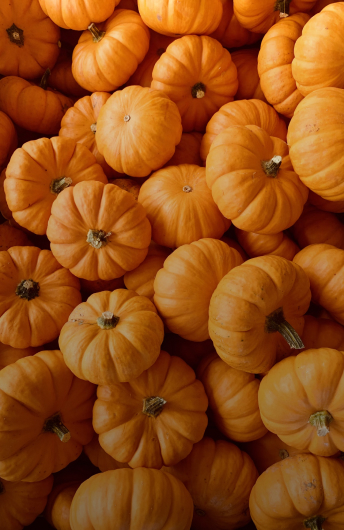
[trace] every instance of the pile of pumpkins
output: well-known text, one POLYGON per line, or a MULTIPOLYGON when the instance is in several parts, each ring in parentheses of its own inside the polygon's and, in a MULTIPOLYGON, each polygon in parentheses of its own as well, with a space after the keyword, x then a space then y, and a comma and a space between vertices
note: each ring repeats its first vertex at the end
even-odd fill
POLYGON ((344 527, 344 226, 344 2, 313 0, 10 0, 0 5, 0 288, 0 530, 38 529, 44 520, 58 530, 303 530, 338 530, 344 527))

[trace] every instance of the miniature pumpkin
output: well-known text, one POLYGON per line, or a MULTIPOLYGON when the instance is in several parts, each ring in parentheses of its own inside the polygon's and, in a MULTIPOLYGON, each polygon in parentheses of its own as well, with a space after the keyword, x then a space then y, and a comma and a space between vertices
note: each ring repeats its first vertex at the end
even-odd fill
POLYGON ((6 366, 15 362, 19 359, 28 356, 34 355, 38 350, 38 348, 14 348, 5 344, 0 343, 0 371, 6 366))
POLYGON ((18 143, 17 133, 12 121, 5 113, 0 111, 0 169, 6 165, 10 159, 10 158, 17 147, 18 143))
POLYGON ((221 237, 221 241, 225 242, 229 247, 234 249, 238 251, 244 262, 245 261, 248 259, 248 256, 241 246, 240 246, 238 242, 226 236, 221 237))
POLYGON ((293 260, 294 256, 299 252, 299 248, 283 231, 275 234, 269 234, 265 235, 242 231, 243 230, 236 229, 236 235, 241 246, 249 256, 251 258, 262 256, 269 254, 280 256, 289 260, 293 260))
POLYGON ((151 239, 151 228, 143 207, 137 203, 131 194, 112 184, 105 184, 94 181, 80 182, 75 186, 67 188, 61 192, 53 204, 47 230, 47 236, 51 244, 51 250, 58 261, 78 277, 90 280, 110 280, 123 276, 126 271, 135 269, 146 257, 151 239))
POLYGON ((173 333, 166 333, 164 339, 162 346, 162 349, 171 355, 179 357, 195 370, 203 358, 214 352, 213 342, 209 339, 201 342, 194 342, 183 338, 173 333))
POLYGON ((1 223, 0 226, 0 251, 5 251, 14 246, 30 246, 31 243, 26 234, 26 233, 20 230, 5 223, 1 223))
POLYGON ((235 95, 235 100, 245 100, 254 99, 266 102, 265 96, 262 90, 258 72, 258 57, 259 49, 255 48, 246 48, 236 51, 231 54, 232 60, 237 67, 238 83, 238 89, 235 95))
POLYGON ((331 201, 324 199, 318 195, 311 191, 310 190, 309 197, 309 203, 313 205, 319 209, 324 211, 338 213, 343 213, 344 211, 344 200, 340 201, 331 201))
POLYGON ((85 146, 69 138, 55 137, 51 139, 43 138, 25 143, 22 148, 17 149, 13 155, 7 168, 4 186, 7 204, 12 212, 13 217, 20 225, 37 234, 45 235, 52 206, 57 197, 63 190, 80 182, 92 180, 107 184, 107 179, 100 165, 96 163, 96 158, 85 146))
POLYGON ((252 44, 261 39, 261 35, 250 31, 242 27, 234 13, 233 6, 233 0, 222 0, 223 6, 223 14, 219 25, 215 32, 210 35, 212 37, 218 40, 224 47, 229 49, 234 48, 238 48, 243 46, 252 44))
POLYGON ((81 301, 79 280, 59 264, 49 250, 41 250, 35 247, 22 247, 16 246, 0 253, 0 302, 1 306, 0 319, 0 341, 15 348, 27 348, 31 346, 40 346, 56 339, 63 325, 67 320, 70 313, 81 301), (20 334, 14 331, 20 329, 20 334))
POLYGON ((202 160, 200 156, 200 149, 203 135, 198 132, 192 132, 190 133, 182 133, 181 140, 177 146, 174 154, 170 160, 165 164, 165 167, 171 166, 175 166, 183 164, 191 164, 199 166, 202 166, 202 160))
POLYGON ((172 42, 156 63, 153 70, 151 87, 162 91, 170 97, 177 105, 180 112, 184 132, 197 131, 204 131, 209 120, 223 105, 233 100, 238 87, 237 70, 229 52, 215 39, 207 36, 188 35, 172 42))
POLYGON ((323 8, 330 4, 336 3, 342 0, 317 0, 316 4, 315 4, 310 13, 313 16, 318 13, 322 11, 323 8))
POLYGON ((107 453, 102 448, 99 443, 98 438, 96 432, 91 442, 85 445, 83 450, 93 465, 99 468, 101 472, 102 472, 124 468, 129 468, 128 464, 124 463, 118 462, 114 459, 107 453))
POLYGON ((202 439, 208 422, 205 412, 208 406, 208 399, 201 382, 196 379, 195 373, 180 357, 172 357, 162 350, 155 363, 138 377, 126 383, 120 383, 107 386, 98 386, 97 397, 93 411, 93 428, 99 435, 99 442, 103 449, 115 459, 121 462, 127 462, 132 468, 149 467, 160 469, 163 465, 170 466, 176 464, 190 453, 194 444, 202 439))
POLYGON ((321 348, 325 347, 335 349, 340 351, 344 351, 344 327, 338 323, 328 318, 316 318, 310 315, 305 315, 305 323, 302 335, 302 340, 306 349, 315 348, 321 348))
POLYGON ((208 324, 208 315, 210 299, 219 282, 227 272, 241 264, 243 260, 237 251, 221 241, 209 238, 200 240, 178 248, 165 260, 163 268, 158 271, 154 283, 154 303, 168 328, 173 332, 188 340, 199 342, 209 339, 208 324))
POLYGON ((81 0, 76 4, 71 4, 69 0, 39 0, 41 7, 51 20, 53 20, 56 24, 62 28, 77 30, 84 30, 93 22, 101 22, 107 19, 113 12, 120 0, 97 0, 96 4, 89 0, 81 0))
POLYGON ((66 47, 62 47, 61 51, 58 59, 48 78, 48 85, 53 88, 69 96, 73 96, 81 98, 89 94, 89 92, 80 86, 76 81, 72 73, 72 55, 66 47))
POLYGON ((114 179, 111 179, 110 182, 111 183, 132 194, 132 195, 137 202, 139 194, 140 191, 141 185, 138 181, 138 179, 130 178, 118 178, 114 179))
POLYGON ((303 248, 309 245, 322 243, 332 245, 338 248, 344 249, 344 226, 333 213, 322 211, 311 205, 307 205, 304 210, 301 216, 296 222, 292 228, 293 234, 300 247, 303 248))
POLYGON ((164 337, 163 324, 153 304, 145 297, 137 295, 133 290, 117 289, 111 293, 109 290, 93 294, 83 303, 77 306, 71 313, 67 322, 62 328, 59 339, 59 345, 67 365, 74 374, 81 379, 88 380, 96 384, 107 385, 135 379, 155 362, 160 352, 160 347, 164 337))

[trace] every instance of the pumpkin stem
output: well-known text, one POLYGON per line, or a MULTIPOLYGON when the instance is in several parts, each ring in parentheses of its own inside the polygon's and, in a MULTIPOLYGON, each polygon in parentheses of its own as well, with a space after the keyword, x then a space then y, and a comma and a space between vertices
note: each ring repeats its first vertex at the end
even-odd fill
POLYGON ((194 85, 191 90, 192 97, 195 98, 200 99, 204 97, 206 92, 206 88, 204 84, 200 82, 194 85))
POLYGON ((203 510, 195 506, 194 505, 194 510, 197 515, 201 517, 202 517, 206 516, 206 512, 203 510))
POLYGON ((7 29, 6 30, 6 31, 11 42, 15 44, 20 47, 24 45, 24 31, 19 28, 13 23, 11 27, 7 29))
POLYGON ((61 420, 60 413, 57 413, 52 416, 46 420, 43 428, 44 432, 48 432, 55 433, 63 443, 67 442, 71 439, 71 435, 68 429, 64 425, 61 420))
POLYGON ((273 177, 274 179, 277 175, 279 171, 280 167, 282 163, 282 157, 277 155, 270 160, 265 161, 261 161, 261 164, 264 171, 268 177, 273 177))
POLYGON ((96 134, 97 130, 97 123, 93 123, 90 127, 92 132, 95 134, 96 134))
POLYGON ((163 409, 165 404, 168 402, 163 399, 163 398, 157 396, 153 396, 151 397, 145 398, 143 402, 143 408, 142 412, 147 415, 151 417, 155 418, 161 413, 163 409))
POLYGON ((279 452, 280 459, 283 460, 289 457, 289 454, 287 450, 283 449, 282 448, 279 452))
POLYGON ((50 69, 48 68, 45 72, 40 82, 40 88, 44 89, 45 90, 47 89, 48 81, 48 79, 51 73, 50 69))
POLYGON ((98 326, 102 329, 109 330, 107 329, 112 329, 116 327, 121 317, 115 316, 112 312, 108 311, 107 311, 102 313, 101 317, 98 318, 97 321, 98 326))
POLYGON ((279 11, 280 13, 280 18, 285 18, 289 16, 289 7, 292 0, 277 0, 274 7, 274 11, 279 11))
POLYGON ((40 288, 39 283, 32 280, 33 279, 30 279, 26 280, 22 280, 17 286, 16 291, 15 289, 15 294, 21 298, 29 301, 39 296, 39 292, 40 288))
POLYGON ((268 333, 279 332, 284 338, 292 349, 301 349, 305 347, 301 339, 297 333, 291 325, 285 320, 283 312, 283 308, 279 308, 266 317, 265 331, 268 333))
POLYGON ((192 192, 193 190, 193 188, 187 185, 186 184, 183 188, 183 192, 188 193, 192 192))
POLYGON ((112 231, 107 233, 105 231, 101 230, 95 230, 90 229, 88 232, 86 241, 93 247, 97 249, 99 249, 103 247, 108 243, 107 238, 112 235, 112 231))
POLYGON ((332 415, 327 411, 326 410, 324 411, 320 411, 315 413, 311 415, 309 419, 309 423, 313 426, 317 428, 317 435, 320 437, 326 436, 330 431, 329 426, 333 419, 332 415))
POLYGON ((51 181, 50 188, 51 193, 58 194, 65 189, 72 185, 72 179, 69 177, 60 177, 62 178, 55 179, 51 181))
POLYGON ((314 516, 304 521, 303 524, 304 527, 313 530, 323 530, 322 527, 322 523, 327 519, 321 516, 314 516))
POLYGON ((93 42, 97 43, 101 41, 105 35, 107 33, 99 30, 94 23, 91 23, 88 27, 88 29, 91 33, 93 38, 93 42))

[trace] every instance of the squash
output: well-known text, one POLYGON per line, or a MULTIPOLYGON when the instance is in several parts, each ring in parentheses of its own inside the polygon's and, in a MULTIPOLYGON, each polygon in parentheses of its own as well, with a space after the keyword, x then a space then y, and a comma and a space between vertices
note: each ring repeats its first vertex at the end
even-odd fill
POLYGON ((262 90, 258 72, 258 58, 259 48, 245 48, 231 53, 232 60, 237 68, 238 82, 238 89, 235 95, 235 100, 245 100, 254 99, 266 102, 266 98, 262 90))
POLYGON ((305 315, 305 323, 302 335, 302 340, 306 349, 317 348, 321 348, 325 347, 335 349, 340 351, 344 351, 344 327, 338 323, 328 318, 316 318, 310 315, 305 315))
POLYGON ((95 432, 93 439, 87 444, 83 448, 84 452, 87 456, 92 464, 100 469, 101 473, 102 472, 124 468, 129 468, 128 464, 124 463, 118 462, 114 459, 107 453, 103 450, 99 443, 98 436, 95 432))
POLYGON ((283 231, 276 234, 270 234, 264 235, 251 232, 246 232, 236 228, 236 236, 241 246, 249 256, 251 258, 272 254, 285 258, 292 261, 294 257, 300 250, 298 246, 283 231))
POLYGON ((38 348, 30 348, 32 347, 24 348, 14 348, 5 344, 0 343, 0 371, 6 366, 15 362, 19 359, 24 357, 33 355, 39 351, 38 348))
POLYGON ((84 30, 93 22, 101 22, 107 19, 113 12, 120 0, 97 0, 96 4, 89 0, 81 0, 76 4, 71 4, 69 0, 38 0, 45 14, 58 25, 62 28, 77 30, 84 30))
POLYGON ((311 16, 313 16, 318 13, 322 11, 323 8, 330 4, 333 4, 338 2, 342 0, 317 0, 316 4, 314 6, 310 12, 311 16))
POLYGON ((236 48, 252 44, 261 39, 262 35, 250 31, 242 27, 234 13, 233 6, 233 0, 222 0, 223 6, 223 14, 218 28, 210 36, 216 39, 227 49, 236 48))
POLYGON ((0 224, 0 251, 5 251, 14 246, 30 246, 31 243, 26 234, 26 233, 14 227, 13 227, 6 223, 2 223, 4 224, 0 224))
POLYGON ((200 152, 201 144, 203 135, 198 132, 193 132, 189 133, 182 133, 181 141, 176 145, 176 149, 174 154, 170 160, 166 163, 164 167, 181 165, 182 164, 191 164, 199 166, 203 166, 200 152))
POLYGON ((53 88, 71 97, 75 96, 76 97, 81 98, 89 94, 89 92, 80 86, 76 81, 72 73, 72 55, 66 47, 62 47, 60 54, 57 61, 48 78, 48 85, 53 88))
POLYGON ((17 147, 18 143, 17 133, 13 123, 9 117, 4 112, 0 111, 0 169, 7 165, 13 153, 17 147))
POLYGON ((344 211, 344 200, 340 201, 331 201, 324 199, 318 195, 311 191, 310 190, 308 202, 316 207, 321 210, 329 212, 339 213, 343 213, 344 211))
POLYGON ((333 213, 319 210, 315 207, 308 204, 304 209, 303 213, 293 226, 292 231, 295 238, 301 248, 314 244, 328 244, 344 250, 344 226, 333 213))

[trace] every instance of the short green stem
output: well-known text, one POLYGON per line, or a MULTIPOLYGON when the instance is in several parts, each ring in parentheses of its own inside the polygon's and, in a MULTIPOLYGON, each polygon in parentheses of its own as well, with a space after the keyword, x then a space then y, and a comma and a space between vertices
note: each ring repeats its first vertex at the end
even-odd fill
POLYGON ((39 296, 39 292, 40 288, 39 283, 31 279, 26 279, 28 280, 23 280, 18 284, 16 289, 15 294, 21 298, 29 301, 39 296))
POLYGON ((284 18, 289 16, 289 14, 290 4, 292 0, 277 0, 274 7, 274 11, 279 11, 280 13, 280 18, 284 18))
POLYGON ((280 459, 283 460, 289 457, 289 454, 287 450, 285 449, 281 449, 279 452, 280 459))
POLYGON ((93 38, 93 42, 97 43, 101 41, 105 35, 106 33, 106 32, 99 30, 95 24, 93 23, 91 23, 88 27, 88 29, 91 33, 93 38))
POLYGON ((157 396, 150 396, 152 397, 145 398, 143 402, 143 408, 142 412, 147 415, 151 417, 156 418, 162 411, 164 407, 167 402, 162 398, 157 396))
POLYGON ((10 41, 20 47, 24 45, 24 31, 19 28, 13 23, 11 27, 7 29, 6 30, 7 33, 10 41))
POLYGON ((266 317, 265 330, 268 333, 279 332, 284 338, 292 349, 300 349, 304 348, 304 344, 299 336, 292 326, 288 323, 284 317, 283 308, 279 308, 266 317))
POLYGON ((319 437, 323 437, 327 435, 330 431, 329 427, 331 422, 333 421, 333 417, 328 411, 324 410, 325 411, 320 411, 315 413, 311 415, 309 419, 309 423, 317 429, 317 434, 319 437))
POLYGON ((106 232, 102 230, 90 229, 88 232, 86 241, 94 248, 99 249, 103 247, 108 243, 107 238, 111 236, 113 234, 110 232, 106 232))
POLYGON ((51 193, 58 194, 65 189, 72 185, 72 178, 68 177, 63 176, 63 177, 52 180, 50 185, 50 189, 51 193))
POLYGON ((69 431, 62 422, 60 415, 60 413, 57 413, 52 416, 46 420, 43 428, 44 432, 48 432, 56 434, 63 443, 67 442, 71 439, 71 435, 69 431))
POLYGON ((102 313, 101 317, 98 318, 97 321, 98 326, 102 329, 107 330, 115 328, 120 320, 120 317, 116 316, 111 312, 107 311, 102 313))
POLYGON ((321 516, 315 516, 310 518, 309 518, 303 522, 303 526, 311 530, 323 530, 322 525, 322 523, 327 519, 321 516))
POLYGON ((280 167, 282 163, 282 157, 277 155, 272 158, 272 159, 264 161, 261 161, 261 164, 264 171, 268 177, 270 177, 275 178, 278 174, 280 167))
POLYGON ((191 90, 192 97, 195 98, 200 99, 204 97, 206 92, 206 87, 203 83, 199 82, 194 85, 191 90))

